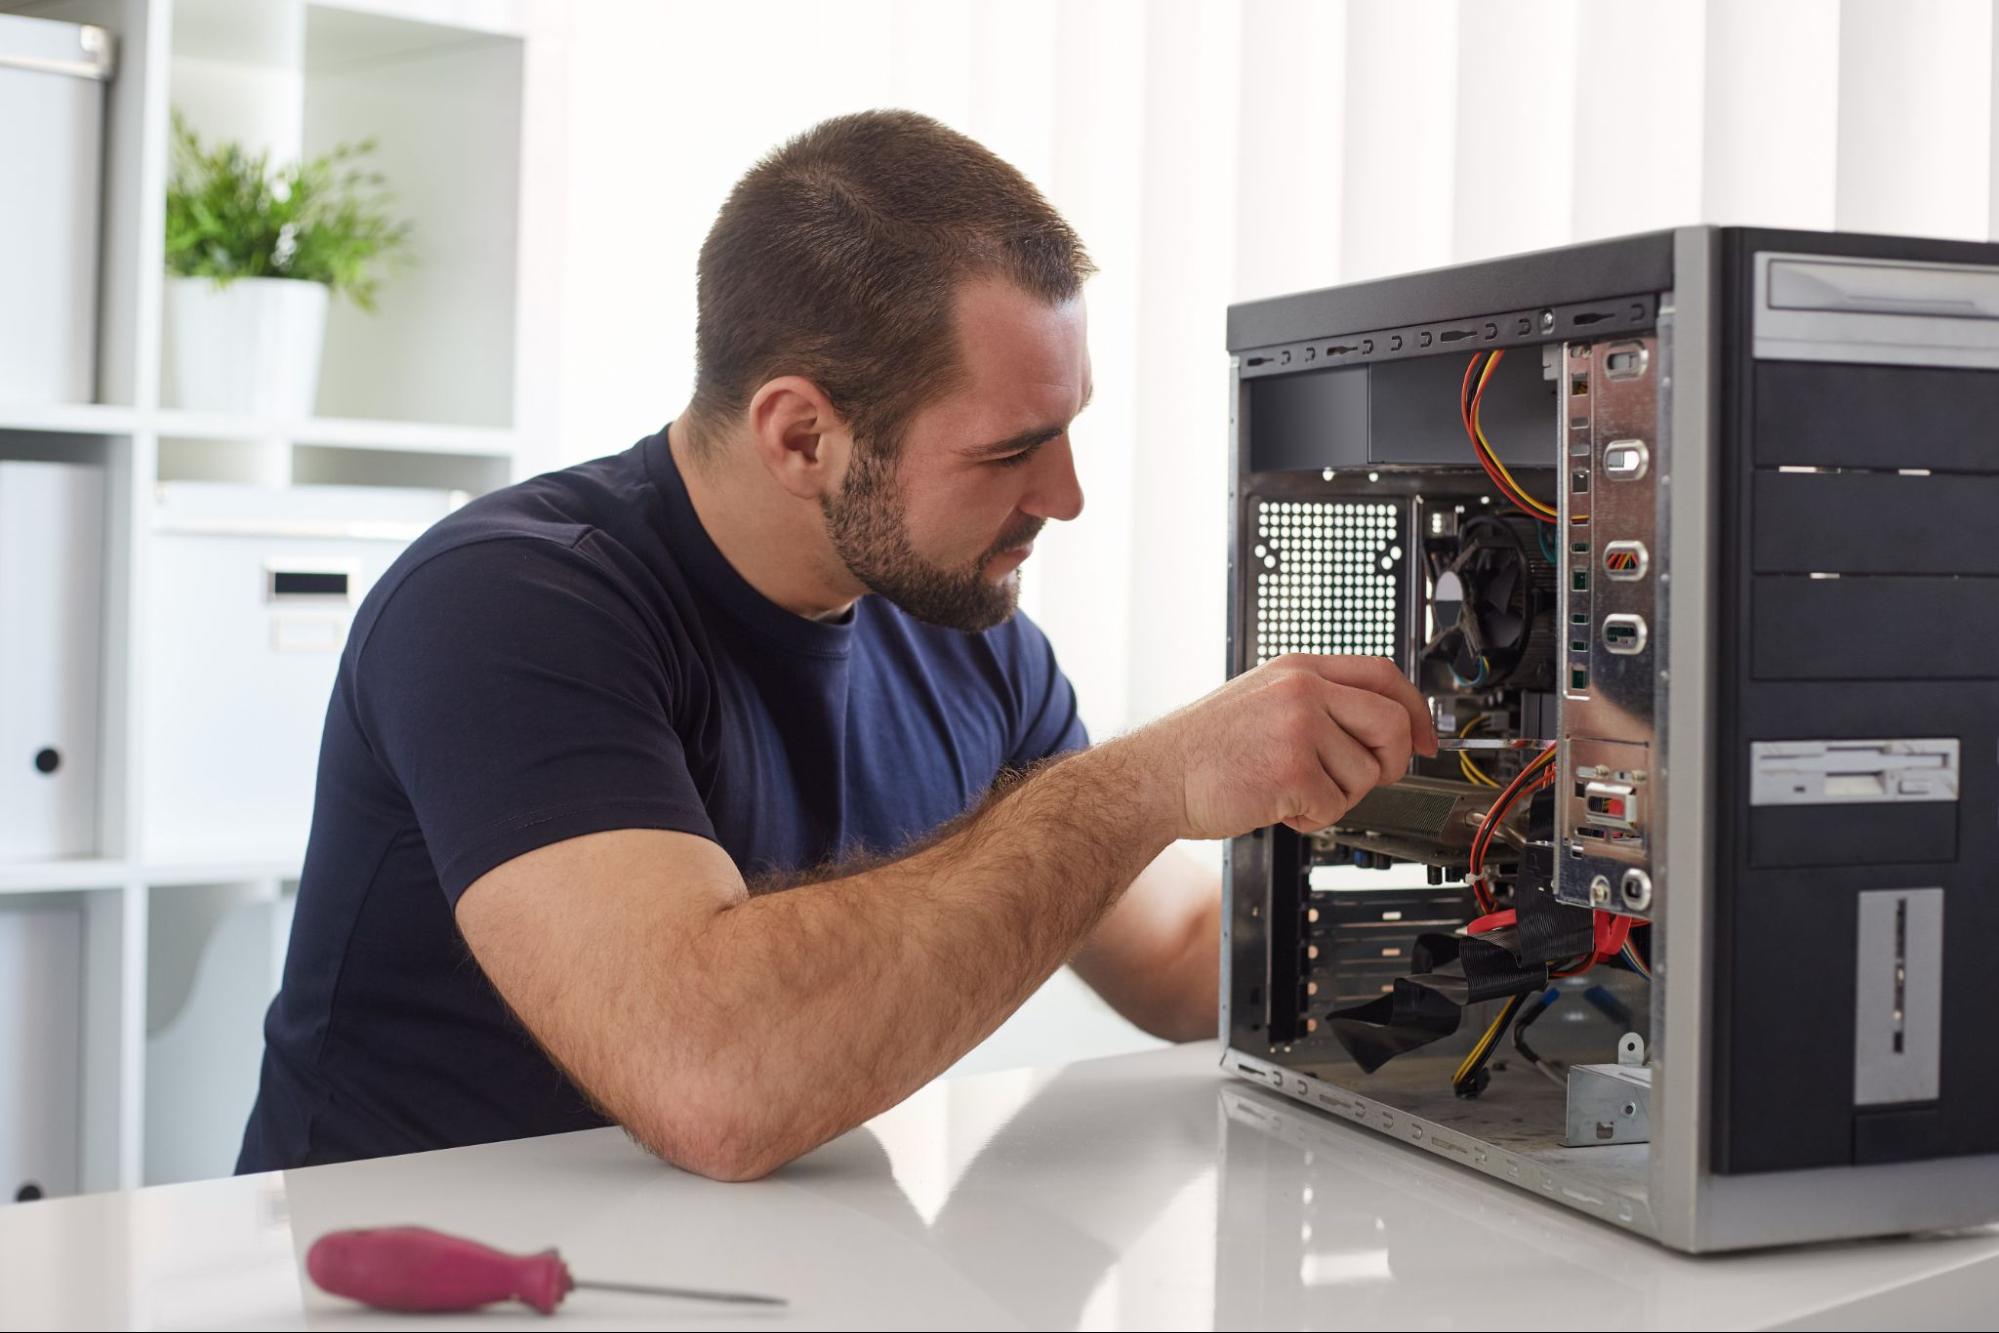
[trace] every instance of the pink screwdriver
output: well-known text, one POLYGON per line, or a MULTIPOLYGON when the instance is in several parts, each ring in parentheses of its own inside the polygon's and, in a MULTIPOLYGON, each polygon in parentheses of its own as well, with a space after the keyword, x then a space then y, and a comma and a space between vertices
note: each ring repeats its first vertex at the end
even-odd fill
POLYGON ((515 1255, 427 1228, 409 1226, 338 1231, 324 1235, 311 1246, 306 1257, 307 1272, 321 1289, 380 1309, 415 1313, 467 1311, 516 1298, 543 1314, 551 1314, 571 1289, 621 1292, 693 1300, 783 1307, 783 1298, 757 1294, 595 1281, 575 1281, 554 1248, 528 1255, 515 1255))

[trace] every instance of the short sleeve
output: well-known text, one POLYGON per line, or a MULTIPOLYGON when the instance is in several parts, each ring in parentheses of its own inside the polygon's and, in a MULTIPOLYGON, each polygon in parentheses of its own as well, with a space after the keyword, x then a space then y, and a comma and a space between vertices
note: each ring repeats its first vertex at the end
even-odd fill
POLYGON ((485 872, 536 848, 585 834, 623 828, 657 828, 715 837, 673 722, 669 643, 610 573, 573 547, 539 537, 478 542, 439 553, 409 572, 389 593, 354 651, 352 701, 363 735, 409 800, 443 891, 450 903, 485 872))
POLYGON ((1016 614, 1010 625, 1016 635, 1014 678, 1018 684, 1021 727, 1007 762, 1010 768, 1025 768, 1056 755, 1084 748, 1090 743, 1079 713, 1074 688, 1059 666, 1052 646, 1041 629, 1023 614, 1016 614))

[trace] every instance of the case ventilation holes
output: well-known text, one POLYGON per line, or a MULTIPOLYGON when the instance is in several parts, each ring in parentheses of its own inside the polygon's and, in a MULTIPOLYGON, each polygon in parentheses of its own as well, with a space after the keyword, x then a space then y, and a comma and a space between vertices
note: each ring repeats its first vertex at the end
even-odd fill
POLYGON ((1313 501, 1258 501, 1256 511, 1255 651, 1259 663, 1289 652, 1394 656, 1397 651, 1400 572, 1403 559, 1397 505, 1384 503, 1313 501))

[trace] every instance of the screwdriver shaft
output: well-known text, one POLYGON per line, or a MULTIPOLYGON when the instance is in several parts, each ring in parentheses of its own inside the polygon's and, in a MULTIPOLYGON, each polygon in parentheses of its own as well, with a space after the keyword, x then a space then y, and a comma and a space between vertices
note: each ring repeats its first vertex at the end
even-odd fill
POLYGON ((606 1291, 728 1303, 783 1306, 789 1303, 783 1298, 759 1294, 589 1280, 579 1280, 572 1283, 574 1289, 606 1291))

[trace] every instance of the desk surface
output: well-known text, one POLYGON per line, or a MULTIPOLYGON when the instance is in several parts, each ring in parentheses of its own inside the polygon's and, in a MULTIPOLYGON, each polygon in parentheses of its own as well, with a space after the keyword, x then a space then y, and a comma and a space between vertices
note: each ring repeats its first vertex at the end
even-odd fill
MULTIPOLYGON (((578 1276, 768 1291, 792 1299, 787 1317, 751 1316, 635 1297, 576 1292, 556 1318, 568 1326, 984 1328, 1551 1328, 1989 1325, 1999 1307, 1999 1230, 1700 1259, 1681 1256, 1219 1075, 1213 1044, 944 1082, 762 1183, 719 1185, 659 1165, 613 1129, 296 1171, 0 1207, 0 1327, 382 1328, 395 1321, 301 1288, 302 1250, 325 1230, 417 1222, 524 1251, 557 1244, 578 1276)), ((507 1312, 420 1321, 425 1330, 540 1321, 518 1305, 507 1312)))

